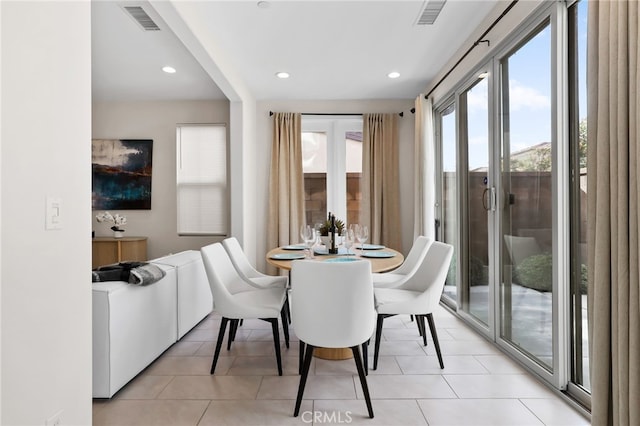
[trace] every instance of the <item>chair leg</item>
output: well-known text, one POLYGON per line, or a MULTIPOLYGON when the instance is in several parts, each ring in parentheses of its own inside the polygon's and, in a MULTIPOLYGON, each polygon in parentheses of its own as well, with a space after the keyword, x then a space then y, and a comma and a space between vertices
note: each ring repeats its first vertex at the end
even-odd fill
POLYGON ((289 300, 288 289, 287 291, 287 295, 285 299, 285 303, 286 311, 287 316, 288 324, 291 324, 291 314, 289 300))
POLYGON ((215 352, 210 372, 210 374, 214 374, 214 373, 219 355, 224 338, 224 334, 226 329, 227 323, 229 320, 228 318, 222 317, 220 326, 219 333, 216 345, 215 352))
POLYGON ((358 372, 366 403, 368 411, 369 417, 374 419, 374 416, 368 387, 365 372, 363 366, 362 360, 360 354, 358 345, 351 347, 358 372))
POLYGON ((305 343, 301 341, 299 341, 299 374, 302 374, 303 368, 303 364, 305 348, 305 343))
POLYGON ((289 291, 291 287, 291 272, 289 269, 288 276, 288 281, 285 291, 286 289, 286 297, 285 302, 287 309, 287 311, 288 323, 291 324, 291 314, 289 300, 289 291))
POLYGON ((378 314, 377 321, 376 333, 376 337, 374 353, 374 359, 373 370, 376 370, 377 368, 378 359, 380 344, 382 330, 384 318, 386 316, 382 314, 378 314))
POLYGON ((301 374, 297 396, 294 412, 294 417, 297 417, 299 413, 303 394, 307 379, 311 361, 313 355, 314 347, 311 345, 306 345, 306 351, 304 359, 304 363, 301 374))
POLYGON ((227 350, 230 350, 231 344, 235 339, 236 332, 238 327, 239 323, 240 320, 236 319, 231 319, 230 327, 229 331, 227 347, 227 350))
POLYGON ((281 318, 283 327, 283 331, 285 339, 285 344, 287 349, 289 349, 289 333, 288 326, 289 324, 287 318, 286 308, 284 305, 281 311, 281 318))
POLYGON ((418 316, 416 316, 416 321, 415 321, 417 326, 418 332, 419 330, 419 335, 422 336, 424 335, 424 332, 420 321, 419 320, 418 316))
POLYGON ((363 363, 364 365, 365 374, 368 375, 368 347, 369 341, 367 341, 362 344, 363 363))
POLYGON ((279 336, 278 326, 278 322, 277 318, 271 318, 266 320, 272 323, 272 327, 273 333, 274 343, 276 354, 277 365, 278 371, 279 376, 282 376, 282 367, 279 336))
POLYGON ((423 315, 416 315, 416 320, 420 325, 421 336, 423 337, 423 342, 424 346, 427 346, 427 340, 425 324, 424 320, 425 316, 423 315))
POLYGON ((441 369, 444 369, 444 366, 437 334, 433 317, 432 313, 426 315, 429 326, 436 351, 439 362, 441 369))

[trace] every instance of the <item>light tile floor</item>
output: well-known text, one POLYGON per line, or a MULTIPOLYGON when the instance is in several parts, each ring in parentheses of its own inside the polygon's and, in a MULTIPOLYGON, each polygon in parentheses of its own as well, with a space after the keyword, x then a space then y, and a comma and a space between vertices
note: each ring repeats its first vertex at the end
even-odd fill
MULTIPOLYGON (((111 425, 260 425, 319 424, 412 425, 562 425, 567 426, 588 425, 589 421, 557 395, 442 307, 434 315, 446 369, 440 370, 431 339, 426 347, 422 346, 415 324, 407 315, 385 319, 378 371, 370 371, 368 378, 375 418, 369 419, 353 360, 333 361, 314 358, 299 418, 292 417, 298 385, 298 343, 292 326, 291 349, 283 349, 283 377, 278 376, 270 327, 268 323, 257 320, 244 321, 229 352, 224 346, 214 376, 209 371, 220 322, 218 315, 210 315, 109 400, 97 399, 93 401, 93 422, 94 426, 111 425)), ((373 340, 369 355, 373 356, 373 340)))

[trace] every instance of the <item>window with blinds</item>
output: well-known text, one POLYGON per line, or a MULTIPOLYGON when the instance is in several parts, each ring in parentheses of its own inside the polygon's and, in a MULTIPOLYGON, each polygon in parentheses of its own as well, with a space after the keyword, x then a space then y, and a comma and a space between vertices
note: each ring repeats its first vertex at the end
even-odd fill
POLYGON ((226 125, 221 124, 201 125, 185 124, 177 126, 177 168, 177 227, 179 235, 215 235, 226 236, 228 232, 228 213, 229 209, 228 194, 226 125))

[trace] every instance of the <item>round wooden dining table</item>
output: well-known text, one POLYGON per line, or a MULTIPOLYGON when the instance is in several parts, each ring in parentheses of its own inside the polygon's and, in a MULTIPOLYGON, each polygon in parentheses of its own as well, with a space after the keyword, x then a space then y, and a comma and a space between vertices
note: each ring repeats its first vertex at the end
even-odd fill
MULTIPOLYGON (((361 250, 358 248, 352 248, 351 251, 356 254, 350 256, 359 259, 365 259, 371 262, 372 272, 377 273, 384 272, 388 272, 400 266, 404 260, 404 256, 398 251, 386 247, 378 250, 364 250, 365 256, 361 256, 361 250), (394 257, 364 257, 367 256, 375 256, 375 252, 383 252, 392 253, 394 257)), ((304 250, 296 250, 286 249, 282 247, 271 249, 266 255, 266 262, 280 269, 287 270, 291 270, 291 263, 293 259, 275 259, 273 256, 291 254, 305 254, 304 250)), ((344 254, 334 255, 322 254, 314 254, 313 260, 322 261, 346 256, 344 254)))
MULTIPOLYGON (((391 271, 401 265, 405 259, 401 252, 385 247, 377 250, 366 250, 362 251, 356 247, 352 247, 351 252, 355 254, 349 256, 358 259, 365 259, 371 262, 372 272, 378 273, 391 271), (367 257, 370 256, 378 256, 374 253, 389 253, 394 255, 390 257, 367 257), (364 252, 364 256, 360 255, 364 252)), ((291 262, 297 259, 278 259, 278 257, 300 257, 295 255, 302 255, 306 252, 300 249, 298 245, 292 245, 287 249, 283 247, 274 248, 266 254, 266 262, 283 270, 291 271, 291 262)), ((318 358, 330 360, 340 360, 352 358, 352 352, 350 348, 316 348, 313 355, 318 358)), ((344 254, 333 255, 315 253, 312 260, 321 261, 347 256, 344 254)))

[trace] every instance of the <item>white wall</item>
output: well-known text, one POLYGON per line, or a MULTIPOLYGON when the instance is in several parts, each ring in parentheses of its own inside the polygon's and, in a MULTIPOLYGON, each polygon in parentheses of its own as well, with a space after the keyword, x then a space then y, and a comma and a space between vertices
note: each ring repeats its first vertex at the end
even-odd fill
MULTIPOLYGON (((128 223, 125 228, 127 236, 148 236, 148 259, 154 258, 188 249, 198 249, 205 245, 222 239, 218 237, 202 236, 177 236, 176 183, 176 124, 184 123, 229 123, 229 101, 158 101, 156 102, 95 102, 93 106, 92 123, 92 137, 96 139, 153 139, 152 203, 151 210, 131 210, 115 211, 127 216, 128 223)), ((107 224, 95 222, 96 211, 92 211, 90 219, 97 236, 111 236, 112 232, 107 224)))
POLYGON ((272 137, 272 119, 269 115, 269 111, 280 112, 353 113, 404 112, 404 117, 399 119, 400 202, 401 206, 403 252, 407 253, 413 242, 413 181, 414 123, 414 115, 409 111, 414 105, 414 100, 364 100, 342 101, 262 101, 257 103, 256 114, 256 183, 255 200, 257 208, 256 223, 256 263, 259 269, 266 270, 265 256, 267 251, 273 247, 267 247, 266 236, 268 205, 268 191, 269 173, 272 137))
POLYGON ((91 424, 91 289, 87 278, 91 263, 90 221, 90 187, 91 59, 90 2, 23 2, 1 1, 1 117, 0 156, 2 218, 1 231, 1 362, 0 371, 2 411, 0 421, 2 425, 43 425, 48 418, 62 409, 61 424, 86 425, 91 424), (61 197, 62 230, 45 231, 45 196, 61 197))

